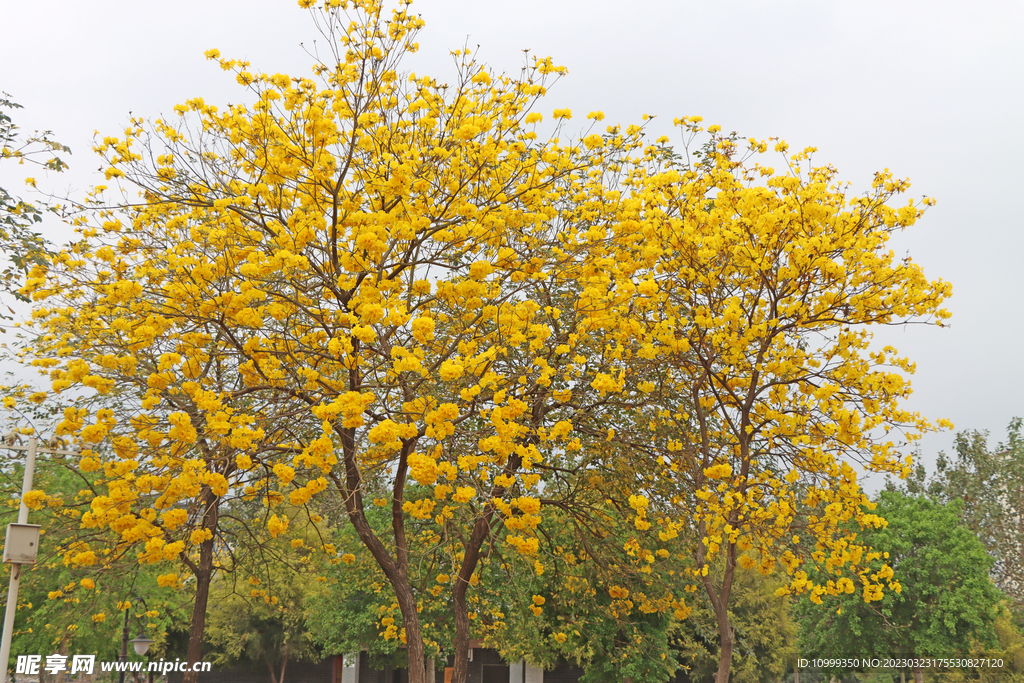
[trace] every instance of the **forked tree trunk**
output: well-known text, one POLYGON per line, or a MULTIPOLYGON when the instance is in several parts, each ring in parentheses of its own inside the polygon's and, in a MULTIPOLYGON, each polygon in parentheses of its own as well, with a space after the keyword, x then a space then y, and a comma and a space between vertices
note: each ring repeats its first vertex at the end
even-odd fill
MULTIPOLYGON (((470 625, 467 593, 471 578, 481 559, 481 549, 494 531, 491 524, 495 521, 496 509, 493 503, 488 503, 476 519, 471 536, 464 546, 464 559, 455 580, 455 585, 452 593, 454 614, 456 629, 452 683, 466 683, 468 674, 468 659, 470 639, 470 625)), ((511 475, 521 467, 522 456, 514 455, 509 458, 504 470, 505 475, 511 475)), ((497 485, 492 488, 491 499, 503 497, 506 489, 497 485)), ((535 423, 537 420, 537 405, 534 409, 535 423)))
POLYGON ((284 655, 281 663, 280 674, 278 675, 273 664, 270 660, 266 652, 264 652, 264 658, 270 671, 272 683, 284 683, 285 672, 288 661, 288 654, 284 655))
POLYGON ((396 471, 392 505, 392 527, 395 551, 393 556, 377 536, 365 516, 362 495, 363 484, 356 457, 355 428, 341 428, 336 431, 341 439, 344 456, 345 476, 341 478, 332 473, 331 477, 344 500, 348 517, 360 539, 384 573, 395 592, 395 596, 402 615, 408 664, 408 683, 426 683, 424 651, 415 595, 408 574, 409 561, 403 509, 403 496, 407 470, 407 459, 415 445, 415 440, 405 440, 396 471))

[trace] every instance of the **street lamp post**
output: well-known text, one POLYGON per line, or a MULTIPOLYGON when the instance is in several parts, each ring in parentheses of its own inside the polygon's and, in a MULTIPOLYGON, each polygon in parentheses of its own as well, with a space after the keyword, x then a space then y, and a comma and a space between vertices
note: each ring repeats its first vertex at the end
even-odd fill
POLYGON ((129 600, 125 607, 125 614, 122 638, 121 650, 119 660, 121 664, 119 676, 119 683, 124 683, 125 677, 125 667, 128 661, 127 649, 129 640, 129 618, 131 610, 131 604, 129 600))
MULTIPOLYGON (((129 619, 132 603, 130 599, 125 606, 125 617, 122 635, 122 644, 119 660, 122 664, 119 676, 119 683, 124 683, 128 659, 128 652, 127 650, 129 642, 133 645, 134 652, 141 656, 145 655, 153 641, 147 637, 143 631, 136 638, 129 641, 129 619)), ((145 602, 141 597, 136 597, 135 600, 142 603, 148 610, 148 607, 145 602)))
MULTIPOLYGON (((55 454, 78 455, 78 452, 47 447, 39 449, 39 441, 37 437, 30 438, 27 446, 15 445, 15 437, 12 432, 0 441, 0 448, 26 452, 26 460, 24 472, 22 492, 17 525, 23 527, 27 525, 29 510, 25 502, 26 495, 32 490, 36 454, 40 451, 55 454)), ((7 681, 13 628, 16 612, 21 570, 21 564, 34 563, 34 557, 29 561, 14 559, 4 560, 13 563, 3 624, 3 632, 0 638, 0 663, 3 667, 3 680, 7 681)), ((12 538, 8 529, 8 539, 12 538)))

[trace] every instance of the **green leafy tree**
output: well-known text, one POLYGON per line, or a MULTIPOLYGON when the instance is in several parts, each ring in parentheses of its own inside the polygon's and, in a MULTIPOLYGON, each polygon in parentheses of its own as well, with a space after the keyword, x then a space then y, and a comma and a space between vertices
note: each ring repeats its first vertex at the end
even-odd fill
MULTIPOLYGON (((548 668, 566 660, 585 668, 588 682, 628 677, 635 681, 665 681, 678 669, 669 641, 674 624, 688 615, 683 576, 679 563, 681 536, 666 540, 657 547, 639 543, 629 502, 607 485, 603 489, 573 485, 566 470, 545 474, 545 502, 559 502, 542 506, 538 551, 525 557, 502 539, 516 530, 506 530, 484 547, 477 569, 469 580, 473 590, 467 598, 473 637, 498 650, 506 661, 526 660, 533 665, 548 668), (561 489, 582 489, 573 497, 561 489)), ((339 533, 340 561, 328 571, 329 597, 316 602, 310 613, 310 626, 325 651, 356 652, 365 645, 375 666, 406 667, 406 653, 396 639, 379 637, 397 628, 399 611, 391 586, 349 527, 339 533)), ((444 587, 452 580, 450 552, 444 549, 445 538, 433 536, 434 553, 421 553, 413 581, 422 598, 420 613, 428 662, 455 654, 452 602, 444 587)), ((386 508, 370 509, 368 517, 375 526, 386 526, 390 521, 386 508)), ((412 527, 416 534, 433 534, 429 526, 412 527)), ((432 545, 425 535, 419 541, 423 549, 432 545)), ((574 475, 597 478, 598 472, 574 475)))
POLYGON ((245 581, 239 581, 238 572, 219 575, 212 585, 207 637, 215 652, 214 660, 216 664, 229 665, 245 661, 266 664, 273 683, 284 683, 288 665, 293 662, 320 658, 306 617, 309 609, 325 592, 312 572, 296 572, 289 560, 300 565, 307 553, 302 553, 304 545, 296 542, 291 553, 281 552, 282 561, 267 564, 262 568, 263 580, 254 575, 245 581))
MULTIPOLYGON (((323 571, 325 582, 325 597, 312 603, 308 609, 307 622, 315 643, 326 652, 354 653, 366 648, 372 666, 379 668, 390 666, 404 668, 408 666, 406 654, 397 637, 382 637, 388 631, 397 632, 400 614, 393 590, 386 576, 360 541, 352 525, 345 524, 337 529, 338 558, 323 571)), ((421 603, 420 617, 424 625, 424 641, 427 659, 446 654, 454 638, 450 610, 450 600, 432 600, 421 603)), ((412 580, 419 593, 429 595, 431 590, 440 593, 444 588, 435 580, 441 573, 437 554, 432 557, 421 556, 414 567, 418 570, 412 580)), ((367 509, 367 519, 374 529, 385 528, 390 522, 390 510, 375 506, 367 509)), ((341 507, 338 497, 330 493, 319 501, 319 509, 341 507)))
MULTIPOLYGON (((0 290, 12 294, 20 300, 29 301, 26 297, 18 292, 23 277, 33 265, 45 263, 50 251, 44 238, 36 229, 43 219, 44 212, 55 208, 23 200, 0 186, 0 250, 9 262, 0 272, 0 290)), ((24 139, 8 112, 22 106, 12 101, 7 93, 0 93, 0 159, 11 159, 40 166, 46 170, 63 171, 67 166, 57 153, 71 153, 69 148, 53 139, 51 131, 37 132, 24 139)), ((10 319, 10 316, 0 315, 0 319, 10 319)), ((30 178, 27 183, 34 186, 34 180, 30 178)))
MULTIPOLYGON (((143 628, 154 641, 153 653, 166 652, 166 633, 182 620, 191 598, 189 589, 173 591, 159 585, 158 570, 155 566, 138 566, 134 557, 112 552, 94 552, 87 550, 89 543, 97 541, 97 530, 80 529, 80 517, 87 508, 98 477, 77 470, 67 458, 41 453, 37 460, 33 489, 26 501, 31 509, 30 523, 41 524, 43 531, 37 563, 23 567, 11 654, 70 653, 95 654, 108 660, 118 656, 125 609, 130 610, 129 623, 133 633, 143 628), (70 562, 76 556, 81 562, 70 562)), ((14 521, 17 514, 23 469, 18 464, 0 473, 0 495, 7 503, 0 515, 0 525, 14 521)), ((10 565, 3 565, 3 573, 9 575, 10 565)))
MULTIPOLYGON (((873 554, 860 578, 864 586, 887 580, 891 588, 878 603, 866 603, 850 579, 842 580, 840 595, 825 596, 823 605, 813 605, 808 597, 797 603, 796 610, 801 629, 801 652, 814 657, 947 657, 967 654, 972 638, 992 645, 1000 595, 987 574, 992 562, 982 543, 961 523, 962 503, 956 501, 943 505, 922 496, 914 497, 895 491, 882 491, 876 512, 889 522, 882 528, 868 529, 859 534, 859 541, 886 552, 873 554)), ((924 681, 922 668, 913 671, 916 682, 924 681)))
POLYGON ((642 543, 658 536, 656 529, 645 535, 634 526, 629 502, 608 489, 592 488, 585 497, 572 500, 573 504, 544 509, 543 543, 539 555, 543 571, 523 565, 524 559, 502 552, 499 545, 487 559, 486 570, 492 575, 482 583, 495 588, 477 597, 480 635, 508 661, 523 660, 550 669, 563 659, 585 669, 584 681, 626 680, 655 682, 668 680, 679 666, 668 641, 674 624, 690 615, 681 562, 681 537, 642 543))
MULTIPOLYGON (((764 575, 755 568, 740 566, 737 571, 733 597, 730 606, 731 619, 735 629, 735 640, 730 678, 735 683, 765 683, 777 681, 785 672, 798 653, 797 642, 798 626, 792 615, 790 596, 776 596, 776 592, 786 581, 778 575, 764 575)), ((677 650, 680 663, 689 670, 690 679, 695 681, 712 680, 719 666, 721 647, 712 606, 706 599, 695 604, 691 618, 677 625, 672 640, 673 648, 677 650)))
POLYGON ((1007 440, 990 449, 988 432, 975 430, 959 432, 955 437, 953 457, 939 453, 936 471, 929 479, 923 466, 919 466, 903 486, 912 494, 925 494, 938 502, 962 501, 962 521, 983 543, 994 559, 991 578, 1011 601, 1013 610, 1019 614, 1024 613, 1024 441, 1021 418, 1014 418, 1007 427, 1007 440))

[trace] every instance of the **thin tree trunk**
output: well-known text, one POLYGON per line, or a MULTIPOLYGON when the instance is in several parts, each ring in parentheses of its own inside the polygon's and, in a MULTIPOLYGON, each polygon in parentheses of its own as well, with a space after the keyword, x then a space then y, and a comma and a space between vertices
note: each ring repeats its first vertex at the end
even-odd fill
MULTIPOLYGON (((344 500, 349 519, 364 545, 370 552, 384 573, 395 592, 396 600, 402 613, 406 650, 408 658, 408 683, 426 683, 423 642, 416 601, 408 573, 408 548, 404 525, 403 497, 407 470, 407 458, 415 446, 415 439, 404 439, 393 488, 392 521, 395 553, 393 557, 373 530, 365 516, 362 494, 363 484, 356 457, 355 428, 343 428, 336 430, 341 439, 344 456, 345 477, 341 478, 331 473, 331 477, 344 500)), ((352 381, 352 387, 357 390, 359 383, 352 381)))
MULTIPOLYGON (((69 654, 68 637, 65 635, 60 642, 58 653, 66 656, 69 654)), ((65 683, 66 679, 66 669, 56 674, 55 683, 65 683)))
MULTIPOLYGON (((198 683, 198 674, 194 665, 202 660, 202 646, 211 579, 213 574, 214 556, 214 541, 212 537, 200 544, 200 556, 198 566, 182 553, 182 559, 196 577, 196 590, 187 653, 188 669, 184 674, 182 683, 198 683)), ((204 486, 202 492, 204 508, 202 527, 213 532, 217 530, 219 497, 214 494, 208 486, 204 486)))
POLYGON ((403 615, 403 622, 405 630, 408 665, 409 683, 426 683, 426 671, 421 627, 419 622, 416 601, 409 581, 404 571, 401 576, 405 579, 401 584, 392 584, 396 592, 396 597, 403 615))
POLYGON ((436 673, 436 666, 434 658, 426 658, 426 683, 435 683, 436 673))
POLYGON ((454 663, 451 683, 465 683, 468 673, 468 656, 470 640, 470 625, 467 595, 470 579, 479 559, 479 551, 490 530, 490 518, 493 513, 493 504, 488 504, 483 514, 477 518, 469 541, 465 547, 465 556, 452 593, 453 602, 452 607, 456 628, 454 648, 454 663))
POLYGON ((464 587, 460 591, 461 585, 457 585, 453 593, 453 612, 455 620, 456 631, 454 647, 454 662, 451 683, 465 683, 468 673, 468 659, 470 628, 468 614, 468 609, 464 587))
POLYGON ((264 660, 268 667, 270 673, 271 679, 271 683, 280 683, 277 678, 275 669, 273 664, 269 658, 269 654, 264 650, 263 657, 264 655, 264 660))
MULTIPOLYGON (((491 525, 500 526, 503 522, 499 519, 495 525, 496 506, 492 502, 487 504, 477 517, 470 538, 464 545, 464 558, 456 579, 452 594, 456 631, 454 653, 454 662, 451 683, 466 683, 468 675, 468 659, 470 639, 470 626, 467 593, 471 579, 482 557, 481 550, 494 531, 491 525)), ((544 394, 534 401, 531 411, 531 421, 535 430, 542 423, 544 416, 544 394)), ((503 473, 507 476, 513 476, 522 466, 522 456, 513 453, 504 466, 503 473)), ((505 496, 506 487, 495 484, 490 491, 490 500, 505 496)), ((524 445, 535 445, 538 441, 535 435, 524 440, 524 445)))
MULTIPOLYGON (((468 658, 470 639, 470 625, 467 593, 471 578, 481 559, 481 549, 493 531, 491 526, 496 514, 496 509, 493 503, 488 503, 481 514, 477 518, 470 538, 464 545, 465 555, 452 592, 453 601, 452 606, 456 627, 452 683, 466 683, 468 672, 468 658)), ((505 468, 506 475, 515 472, 521 465, 521 456, 511 456, 505 468)), ((491 498, 499 498, 504 495, 505 487, 495 486, 492 490, 491 498)))
POLYGON ((923 672, 920 666, 915 666, 913 669, 913 674, 915 683, 923 683, 923 672))
POLYGON ((730 625, 727 612, 727 607, 721 606, 721 601, 716 601, 715 609, 721 645, 719 666, 715 678, 715 683, 728 683, 729 679, 734 640, 734 635, 730 625))
POLYGON ((735 573, 736 561, 736 544, 729 544, 726 554, 726 566, 721 589, 716 591, 710 575, 703 578, 703 584, 714 609, 720 640, 720 657, 719 666, 715 676, 715 683, 729 683, 732 656, 734 645, 734 633, 729 619, 728 610, 731 588, 735 573))

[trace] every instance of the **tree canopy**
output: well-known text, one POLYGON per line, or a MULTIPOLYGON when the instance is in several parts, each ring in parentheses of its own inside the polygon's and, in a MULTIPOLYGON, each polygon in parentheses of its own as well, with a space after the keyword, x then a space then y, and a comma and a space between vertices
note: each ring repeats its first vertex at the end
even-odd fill
POLYGON ((1024 612, 1024 443, 1021 418, 1013 418, 1008 427, 1006 440, 992 448, 988 445, 989 433, 975 430, 958 432, 954 442, 955 458, 942 453, 937 457, 936 470, 929 478, 923 465, 916 466, 914 474, 901 485, 912 495, 925 495, 941 504, 960 500, 963 522, 985 545, 993 559, 992 574, 996 584, 1012 602, 1014 610, 1019 614, 1024 612))
MULTIPOLYGON (((376 611, 371 626, 390 645, 404 644, 411 683, 424 683, 426 659, 451 638, 456 683, 464 683, 470 637, 476 630, 499 640, 512 632, 544 633, 545 643, 523 656, 573 656, 646 678, 670 675, 667 629, 688 615, 697 590, 707 598, 720 642, 718 681, 728 681, 735 633, 729 612, 737 569, 784 575, 779 594, 840 595, 857 580, 862 600, 876 603, 895 583, 857 533, 885 525, 860 489, 852 462, 874 471, 902 473, 908 466, 896 450, 934 425, 902 407, 914 365, 891 348, 871 349, 870 325, 944 321, 949 286, 887 250, 889 235, 916 222, 929 202, 890 206, 910 185, 883 171, 865 195, 851 198, 835 172, 773 140, 783 171, 760 162, 770 143, 729 136, 693 117, 678 120, 685 157, 662 140, 646 145, 644 125, 599 127, 599 111, 578 135, 565 131, 573 113, 557 108, 544 135, 541 99, 565 68, 536 57, 515 78, 495 72, 462 49, 453 84, 399 70, 424 22, 403 2, 391 11, 376 0, 303 0, 328 43, 310 78, 263 72, 211 49, 206 56, 234 75, 251 103, 219 108, 196 97, 176 107, 174 119, 132 119, 125 133, 98 144, 109 186, 95 187, 75 221, 81 238, 34 269, 20 292, 37 302, 28 360, 49 378, 52 391, 88 394, 66 410, 57 431, 83 445, 80 469, 98 477, 82 526, 105 536, 112 552, 170 568, 158 580, 168 587, 196 581, 188 660, 199 660, 210 591, 217 579, 278 542, 300 542, 323 521, 317 501, 332 495, 347 528, 336 545, 317 532, 322 560, 370 568, 344 599, 376 611), (565 624, 579 617, 605 626, 577 639, 565 624), (498 592, 506 580, 522 603, 508 610, 498 592)), ((79 566, 103 548, 84 545, 68 562, 79 566)))
MULTIPOLYGON (((6 188, 0 188, 0 253, 8 261, 0 272, 0 290, 26 302, 28 298, 19 292, 24 277, 34 265, 41 265, 52 252, 50 245, 37 230, 45 212, 54 208, 40 203, 27 201, 10 193, 6 188)), ((36 132, 25 138, 7 110, 21 109, 21 105, 12 101, 7 93, 0 93, 0 160, 15 160, 20 164, 26 163, 57 172, 66 169, 66 162, 57 154, 70 154, 70 148, 55 140, 51 131, 36 132)), ((26 183, 34 188, 35 180, 27 177, 26 183)), ((11 319, 6 314, 0 314, 0 318, 11 319)))
MULTIPOLYGON (((801 626, 801 650, 816 657, 829 658, 869 657, 946 658, 966 655, 973 638, 990 643, 994 641, 993 625, 998 615, 1000 595, 987 576, 991 562, 982 543, 960 522, 961 502, 944 505, 922 496, 910 496, 892 490, 880 493, 877 512, 887 520, 883 527, 862 531, 863 541, 885 552, 865 569, 870 581, 888 581, 893 587, 876 603, 863 602, 847 582, 836 595, 825 596, 821 608, 804 599, 795 609, 801 626)), ((921 668, 914 668, 915 681, 923 681, 921 668)))

